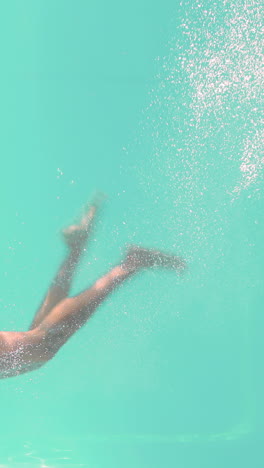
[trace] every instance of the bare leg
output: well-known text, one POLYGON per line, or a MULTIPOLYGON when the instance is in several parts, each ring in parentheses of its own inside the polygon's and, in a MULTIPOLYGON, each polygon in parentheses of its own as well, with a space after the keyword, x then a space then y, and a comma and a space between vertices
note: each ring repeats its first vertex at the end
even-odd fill
POLYGON ((184 269, 185 263, 178 257, 162 253, 158 251, 154 251, 137 247, 131 247, 123 263, 115 267, 108 273, 97 281, 92 287, 77 296, 66 299, 58 304, 40 324, 37 329, 43 335, 43 343, 46 355, 54 355, 58 350, 78 329, 84 325, 94 311, 107 296, 127 279, 134 274, 145 268, 151 268, 156 267, 176 270, 180 271, 184 269))
POLYGON ((84 246, 92 229, 94 222, 94 218, 98 208, 102 200, 102 196, 98 194, 91 203, 89 208, 81 220, 79 224, 70 226, 62 232, 66 244, 69 250, 66 258, 63 262, 50 287, 41 305, 34 318, 29 330, 36 328, 55 306, 68 296, 74 274, 77 266, 84 251, 84 246))

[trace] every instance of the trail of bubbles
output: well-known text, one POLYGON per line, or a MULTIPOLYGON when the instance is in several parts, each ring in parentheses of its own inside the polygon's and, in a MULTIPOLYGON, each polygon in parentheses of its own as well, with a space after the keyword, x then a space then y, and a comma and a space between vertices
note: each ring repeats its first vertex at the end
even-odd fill
POLYGON ((234 188, 233 192, 240 193, 243 188, 247 188, 260 174, 264 163, 263 152, 263 135, 261 113, 263 106, 263 67, 264 63, 263 48, 263 8, 258 1, 238 0, 234 2, 224 2, 225 10, 219 14, 215 7, 208 9, 203 9, 201 3, 196 2, 196 8, 200 10, 201 27, 190 32, 190 47, 187 52, 188 59, 183 64, 189 78, 192 89, 191 98, 191 107, 199 130, 207 128, 209 118, 212 113, 217 120, 222 125, 229 122, 233 119, 237 124, 237 132, 232 131, 232 136, 237 144, 237 149, 240 153, 240 167, 242 179, 234 188), (204 40, 204 46, 200 48, 196 47, 202 37, 204 40))
POLYGON ((230 167, 236 174, 233 187, 221 176, 221 183, 233 197, 252 184, 261 174, 264 163, 263 150, 263 136, 261 112, 263 105, 263 8, 259 0, 241 0, 212 3, 197 0, 187 3, 174 38, 169 42, 169 54, 162 59, 162 70, 157 77, 159 81, 158 86, 151 91, 151 101, 146 113, 146 119, 152 130, 151 134, 154 146, 154 158, 170 179, 179 181, 179 173, 186 188, 196 196, 196 187, 199 174, 205 180, 209 173, 210 166, 218 167, 229 161, 230 167), (219 162, 220 157, 224 162, 219 162))
POLYGON ((144 205, 138 207, 138 215, 145 230, 160 247, 160 239, 164 239, 164 248, 169 245, 189 256, 190 263, 192 259, 209 264, 213 262, 220 267, 229 246, 227 234, 233 214, 234 200, 237 207, 243 202, 242 194, 247 197, 261 195, 260 189, 263 176, 263 121, 261 112, 263 105, 263 28, 262 24, 263 8, 261 0, 225 0, 214 2, 210 0, 186 0, 179 5, 176 19, 171 25, 170 38, 163 56, 157 58, 157 73, 149 97, 149 104, 144 111, 136 139, 136 158, 131 160, 130 166, 126 157, 126 170, 137 173, 145 196, 144 205), (155 231, 151 228, 156 219, 155 231))

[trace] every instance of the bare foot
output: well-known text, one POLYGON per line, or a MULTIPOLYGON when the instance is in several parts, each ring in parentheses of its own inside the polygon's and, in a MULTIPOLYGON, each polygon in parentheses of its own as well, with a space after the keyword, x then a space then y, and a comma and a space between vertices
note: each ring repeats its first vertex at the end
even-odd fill
POLYGON ((186 268, 186 264, 183 259, 174 255, 164 253, 160 251, 156 250, 148 249, 137 246, 131 246, 129 248, 123 265, 130 270, 136 270, 142 268, 162 268, 174 270, 181 272, 186 268))
POLYGON ((72 249, 75 248, 79 248, 83 246, 86 241, 89 234, 94 224, 94 219, 98 209, 106 197, 103 193, 97 193, 93 200, 88 206, 79 224, 75 224, 71 225, 63 230, 62 234, 64 241, 68 247, 72 249))

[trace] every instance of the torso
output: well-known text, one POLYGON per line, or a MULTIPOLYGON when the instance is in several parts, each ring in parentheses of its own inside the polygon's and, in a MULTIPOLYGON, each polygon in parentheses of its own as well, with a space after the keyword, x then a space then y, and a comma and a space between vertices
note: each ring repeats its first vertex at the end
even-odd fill
POLYGON ((43 353, 40 353, 36 346, 35 347, 34 339, 29 339, 30 332, 0 332, 0 379, 17 376, 21 374, 35 370, 41 367, 49 360, 47 356, 44 357, 43 353))

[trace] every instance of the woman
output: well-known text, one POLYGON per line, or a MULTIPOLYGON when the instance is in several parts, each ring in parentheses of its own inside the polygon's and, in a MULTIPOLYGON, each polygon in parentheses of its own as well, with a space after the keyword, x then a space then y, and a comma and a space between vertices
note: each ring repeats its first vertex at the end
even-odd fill
POLYGON ((77 330, 83 326, 94 311, 107 296, 127 279, 143 269, 157 267, 182 271, 185 267, 185 263, 181 258, 156 251, 135 246, 129 247, 123 261, 104 276, 97 280, 94 285, 75 297, 68 297, 73 275, 84 250, 84 246, 92 229, 95 217, 102 200, 101 196, 97 195, 89 207, 79 224, 70 226, 63 231, 64 240, 68 248, 67 256, 54 279, 47 294, 28 331, 22 332, 0 332, 0 377, 5 378, 14 376, 37 369, 54 357, 58 351, 77 330))

